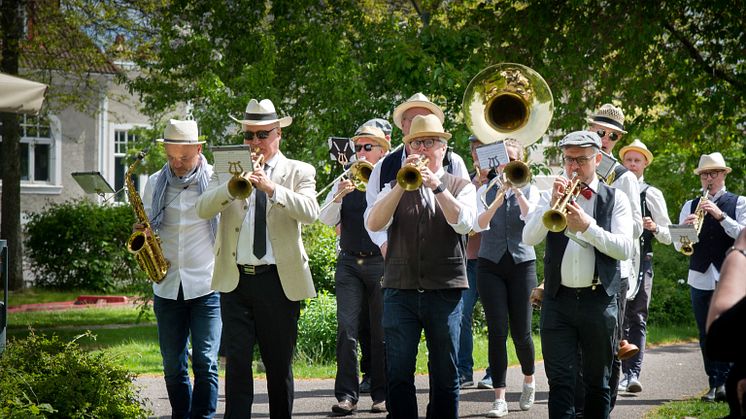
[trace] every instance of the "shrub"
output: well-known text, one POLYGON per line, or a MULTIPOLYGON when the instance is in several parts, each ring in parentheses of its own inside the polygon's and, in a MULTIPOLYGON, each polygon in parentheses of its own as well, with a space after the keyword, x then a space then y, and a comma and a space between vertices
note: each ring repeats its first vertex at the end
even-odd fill
POLYGON ((335 293, 334 275, 336 268, 337 246, 337 238, 335 229, 320 222, 309 225, 303 227, 303 239, 304 245, 309 256, 309 264, 315 286, 318 291, 326 291, 331 293, 335 293))
POLYGON ((105 292, 148 280, 126 248, 126 243, 131 233, 131 227, 135 217, 130 207, 125 205, 115 206, 102 206, 85 199, 58 204, 53 204, 40 213, 32 213, 26 228, 26 249, 31 261, 31 268, 36 278, 36 286, 44 288, 54 288, 62 290, 79 289, 86 289, 105 292))
POLYGON ((24 340, 11 340, 0 360, 0 417, 94 418, 146 418, 149 412, 145 410, 133 383, 134 376, 116 364, 103 353, 90 353, 82 351, 75 340, 82 337, 92 337, 89 332, 68 343, 61 342, 57 336, 48 337, 37 335, 33 332, 24 340))
POLYGON ((676 251, 674 247, 661 245, 656 242, 654 249, 653 267, 654 271, 653 288, 651 292, 651 298, 648 324, 667 325, 693 324, 694 320, 687 281, 689 259, 676 251))
POLYGON ((329 363, 335 361, 336 351, 337 321, 336 316, 336 300, 335 296, 325 291, 320 291, 318 297, 308 300, 306 306, 301 313, 299 321, 299 332, 297 346, 297 356, 312 363, 329 363))

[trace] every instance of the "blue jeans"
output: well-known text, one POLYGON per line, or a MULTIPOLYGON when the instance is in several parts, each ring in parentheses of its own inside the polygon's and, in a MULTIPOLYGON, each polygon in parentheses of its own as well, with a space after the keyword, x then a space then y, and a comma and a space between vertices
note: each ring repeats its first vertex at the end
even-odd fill
POLYGON ((477 275, 476 269, 477 265, 477 259, 469 259, 467 262, 467 276, 469 288, 462 293, 462 307, 461 328, 458 353, 458 371, 461 378, 467 381, 473 381, 473 334, 472 329, 473 311, 479 295, 477 289, 476 279, 477 275))
POLYGON ((458 418, 459 384, 456 362, 461 319, 461 289, 433 290, 423 291, 386 288, 384 292, 384 308, 383 321, 387 367, 387 408, 392 419, 409 419, 419 417, 414 382, 418 346, 423 328, 429 353, 428 364, 430 383, 429 403, 427 409, 427 417, 450 418, 458 418))
POLYGON ((218 354, 222 325, 220 313, 220 294, 216 292, 190 300, 184 300, 181 289, 176 301, 154 296, 153 308, 157 319, 159 340, 163 363, 165 380, 173 418, 212 418, 216 412, 218 391, 218 354), (192 388, 188 371, 187 342, 191 334, 192 346, 192 367, 194 374, 194 387, 192 388))
POLYGON ((726 379, 731 365, 728 362, 716 361, 709 358, 705 353, 706 321, 712 295, 715 290, 701 290, 690 286, 690 295, 695 319, 699 333, 699 341, 704 363, 705 371, 708 376, 709 387, 712 388, 725 384, 726 379))

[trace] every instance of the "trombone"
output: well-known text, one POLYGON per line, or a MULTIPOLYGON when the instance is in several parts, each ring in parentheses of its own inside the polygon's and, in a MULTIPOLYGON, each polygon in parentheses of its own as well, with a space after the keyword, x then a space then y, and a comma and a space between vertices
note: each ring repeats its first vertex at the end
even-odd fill
MULTIPOLYGON (((245 172, 240 162, 229 162, 229 172, 234 176, 229 180, 228 187, 229 191, 232 196, 238 199, 245 199, 250 196, 253 190, 253 186, 249 179, 250 172, 245 172)), ((260 149, 256 148, 251 153, 252 171, 256 171, 263 168, 264 155, 260 153, 260 149)))
POLYGON ((406 191, 414 191, 420 188, 423 181, 421 172, 428 164, 430 160, 426 157, 420 155, 419 160, 411 163, 408 163, 401 167, 397 173, 396 179, 399 186, 403 188, 406 191))
POLYGON ((516 160, 508 163, 502 171, 502 173, 494 177, 480 195, 480 199, 485 208, 488 210, 505 194, 506 190, 503 190, 503 185, 507 185, 518 188, 526 186, 531 181, 531 174, 528 166, 524 161, 516 160), (487 194, 493 187, 497 187, 498 192, 493 201, 488 205, 486 201, 487 194))
MULTIPOLYGON (((352 181, 354 188, 362 192, 366 192, 367 184, 368 182, 373 170, 373 165, 365 159, 361 159, 354 162, 341 174, 334 179, 316 195, 317 199, 321 196, 321 194, 339 181, 343 180, 346 177, 352 181)), ((320 208, 320 212, 327 208, 330 204, 338 199, 345 191, 341 190, 336 193, 331 200, 320 208)))
POLYGON ((567 206, 571 200, 575 200, 581 192, 580 184, 581 180, 576 171, 572 177, 568 186, 567 186, 561 199, 542 215, 542 222, 547 229, 555 233, 563 231, 567 225, 567 206))

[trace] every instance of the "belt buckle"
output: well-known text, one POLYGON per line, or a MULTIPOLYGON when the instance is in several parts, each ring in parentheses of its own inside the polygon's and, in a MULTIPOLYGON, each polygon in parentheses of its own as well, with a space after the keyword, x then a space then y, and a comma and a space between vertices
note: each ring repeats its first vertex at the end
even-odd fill
POLYGON ((243 273, 249 275, 255 275, 256 273, 256 267, 253 265, 243 265, 243 273))

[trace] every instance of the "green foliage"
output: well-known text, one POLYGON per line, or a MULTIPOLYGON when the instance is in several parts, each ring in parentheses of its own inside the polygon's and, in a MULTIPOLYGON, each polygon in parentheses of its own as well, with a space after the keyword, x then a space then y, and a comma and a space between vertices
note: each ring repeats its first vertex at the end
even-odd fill
POLYGON ((723 402, 718 402, 714 403, 701 401, 696 399, 690 399, 686 400, 669 402, 655 408, 644 416, 647 419, 687 418, 712 419, 726 417, 729 413, 729 409, 727 403, 723 402))
POLYGON ((27 226, 26 250, 31 262, 31 269, 35 275, 37 286, 43 288, 55 288, 60 290, 81 289, 108 291, 147 282, 145 275, 141 272, 136 262, 126 249, 126 243, 129 237, 135 218, 129 206, 102 206, 87 200, 83 199, 48 206, 43 212, 30 214, 27 226))
POLYGON ((336 300, 335 296, 325 291, 321 291, 316 298, 310 299, 301 313, 298 325, 297 357, 304 359, 311 363, 326 363, 331 362, 335 359, 337 330, 336 305, 336 300))
POLYGON ((337 248, 337 239, 335 229, 320 222, 315 223, 303 227, 302 237, 305 248, 309 256, 309 264, 315 286, 318 291, 325 291, 331 293, 335 293, 335 287, 334 276, 336 268, 337 248))
POLYGON ((148 413, 143 407, 133 383, 134 376, 116 364, 107 355, 83 352, 75 341, 80 337, 92 338, 90 334, 78 336, 75 340, 65 343, 55 336, 47 337, 32 333, 27 339, 10 341, 0 360, 0 417, 94 418, 146 418, 148 413))
POLYGON ((653 264, 654 274, 652 294, 650 305, 648 325, 671 325, 694 324, 694 319, 690 299, 689 287, 687 281, 689 259, 680 253, 676 252, 673 246, 665 246, 655 242, 653 264))

